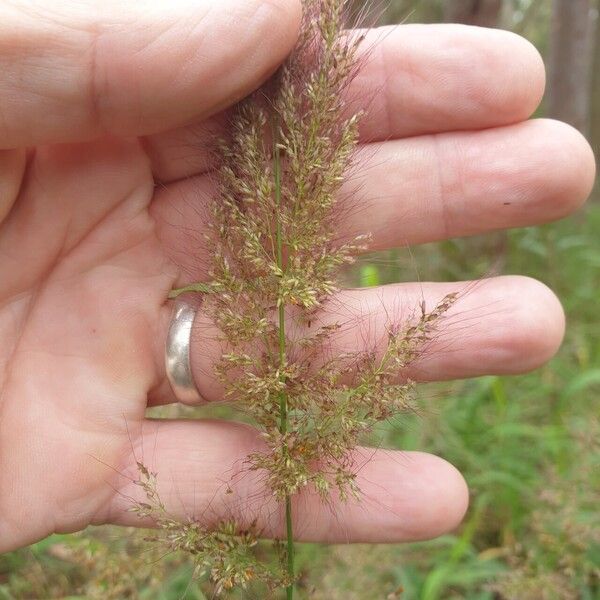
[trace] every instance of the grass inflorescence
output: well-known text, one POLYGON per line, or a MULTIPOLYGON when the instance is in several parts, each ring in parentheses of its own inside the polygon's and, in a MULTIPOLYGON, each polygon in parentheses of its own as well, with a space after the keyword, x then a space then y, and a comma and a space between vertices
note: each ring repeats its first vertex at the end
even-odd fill
POLYGON ((360 113, 354 115, 346 99, 349 85, 360 70, 359 46, 364 40, 344 28, 348 9, 345 0, 305 0, 303 22, 296 48, 277 74, 265 86, 235 107, 227 135, 219 147, 218 194, 214 201, 208 238, 214 250, 209 283, 193 285, 184 290, 204 294, 203 310, 218 328, 222 354, 215 370, 228 398, 244 410, 261 430, 265 448, 247 457, 248 470, 263 473, 268 491, 284 508, 286 544, 280 544, 281 574, 252 565, 253 534, 237 531, 235 523, 224 523, 214 532, 205 532, 195 523, 180 524, 169 519, 153 489, 152 476, 141 468, 141 482, 151 501, 133 508, 145 517, 153 516, 173 549, 190 551, 220 591, 245 584, 257 577, 286 588, 288 600, 293 597, 296 576, 294 561, 293 498, 304 490, 316 491, 325 503, 334 495, 342 501, 361 496, 351 452, 376 424, 390 418, 409 407, 413 383, 399 383, 398 375, 414 360, 435 331, 439 320, 456 300, 454 294, 445 298, 430 312, 423 311, 410 325, 390 319, 381 348, 346 352, 342 355, 327 351, 343 324, 326 322, 320 316, 335 302, 340 271, 368 247, 368 233, 347 240, 339 233, 339 200, 344 177, 351 171, 359 136, 360 113))

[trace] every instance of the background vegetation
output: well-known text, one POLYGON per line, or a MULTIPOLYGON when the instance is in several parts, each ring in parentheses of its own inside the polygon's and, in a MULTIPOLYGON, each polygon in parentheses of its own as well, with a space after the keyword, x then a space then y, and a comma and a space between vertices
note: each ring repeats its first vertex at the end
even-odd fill
MULTIPOLYGON (((308 545, 300 546, 301 597, 333 600, 422 599, 590 600, 600 598, 600 321, 596 304, 600 290, 600 204, 597 196, 584 211, 565 222, 478 238, 439 243, 367 257, 354 274, 365 286, 415 278, 415 270, 423 280, 478 278, 493 270, 531 275, 554 287, 564 302, 569 322, 567 340, 557 359, 533 375, 510 378, 489 377, 471 381, 428 386, 422 389, 418 415, 390 424, 379 432, 379 443, 403 449, 422 449, 442 455, 463 470, 472 491, 472 506, 464 524, 457 532, 432 542, 397 546, 341 546, 330 548, 308 545)), ((202 582, 193 582, 190 567, 177 556, 162 557, 143 541, 143 533, 106 528, 72 536, 56 536, 29 548, 0 557, 0 599, 95 598, 204 599, 202 582)), ((555 115, 573 123, 589 135, 596 149, 600 142, 600 46, 598 7, 593 0, 394 0, 383 17, 388 22, 458 20, 512 28, 532 40, 549 60, 550 88, 541 113, 555 115)))

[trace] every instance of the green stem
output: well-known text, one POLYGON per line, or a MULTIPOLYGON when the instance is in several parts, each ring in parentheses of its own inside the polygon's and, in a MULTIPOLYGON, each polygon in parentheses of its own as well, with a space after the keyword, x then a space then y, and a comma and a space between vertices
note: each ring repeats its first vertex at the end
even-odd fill
POLYGON ((208 294, 214 293, 214 288, 211 284, 207 283, 196 283, 182 288, 174 289, 170 292, 168 298, 170 299, 174 299, 178 298, 182 294, 191 292, 195 293, 199 293, 208 294))
MULTIPOLYGON (((273 130, 274 142, 274 162, 276 217, 276 243, 277 265, 281 272, 285 271, 285 266, 283 247, 282 227, 279 210, 281 205, 281 161, 276 132, 276 126, 273 130)), ((295 571, 295 552, 293 534, 292 509, 291 498, 288 494, 285 499, 286 517, 287 559, 287 572, 290 582, 286 589, 287 600, 293 600, 295 571)), ((279 340, 279 363, 282 367, 286 361, 285 309, 285 304, 279 300, 278 314, 279 340)), ((280 394, 280 432, 283 436, 288 431, 288 397, 285 391, 280 394)), ((285 446, 283 452, 288 452, 285 446)))

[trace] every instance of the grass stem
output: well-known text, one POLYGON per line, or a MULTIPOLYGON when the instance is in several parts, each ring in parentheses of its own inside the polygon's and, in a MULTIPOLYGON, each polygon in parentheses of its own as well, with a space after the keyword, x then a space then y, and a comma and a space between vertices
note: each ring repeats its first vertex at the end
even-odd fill
MULTIPOLYGON (((275 203, 276 207, 275 216, 277 265, 281 272, 285 271, 285 262, 283 248, 282 226, 279 209, 282 197, 281 166, 281 160, 276 127, 273 128, 274 150, 275 203)), ((291 498, 288 494, 285 499, 286 517, 287 559, 287 572, 290 582, 286 589, 287 600, 293 600, 295 571, 294 558, 293 520, 291 498)), ((280 300, 278 310, 279 354, 279 363, 282 367, 286 361, 285 309, 285 303, 280 300)), ((288 399, 286 391, 280 393, 280 432, 283 436, 288 431, 288 399)), ((288 452, 286 446, 283 452, 288 452)))

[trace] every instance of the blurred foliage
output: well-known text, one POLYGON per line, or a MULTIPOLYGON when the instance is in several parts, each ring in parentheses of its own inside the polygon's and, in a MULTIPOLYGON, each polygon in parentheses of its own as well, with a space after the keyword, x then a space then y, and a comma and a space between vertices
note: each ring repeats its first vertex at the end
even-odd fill
MULTIPOLYGON (((568 321, 567 339, 558 357, 537 373, 513 378, 486 377, 474 380, 426 386, 422 388, 419 413, 382 428, 375 443, 407 450, 426 450, 447 458, 466 475, 472 495, 470 512, 458 532, 430 542, 395 546, 300 546, 298 561, 302 576, 299 598, 322 600, 594 600, 600 598, 600 324, 597 306, 600 282, 600 204, 594 203, 574 217, 559 223, 475 238, 449 241, 406 250, 396 250, 365 257, 354 275, 363 287, 408 280, 465 280, 502 272, 530 275, 551 286, 563 301, 568 321)), ((161 556, 143 540, 144 533, 105 527, 70 536, 56 536, 20 551, 0 556, 0 600, 65 598, 74 599, 206 600, 203 583, 192 581, 192 566, 177 556, 161 556)), ((513 0, 504 15, 504 24, 526 35, 543 51, 548 35, 549 0, 513 0)), ((433 21, 441 19, 442 1, 395 1, 386 17, 391 21, 433 21)), ((263 597, 239 592, 235 598, 263 597)))

